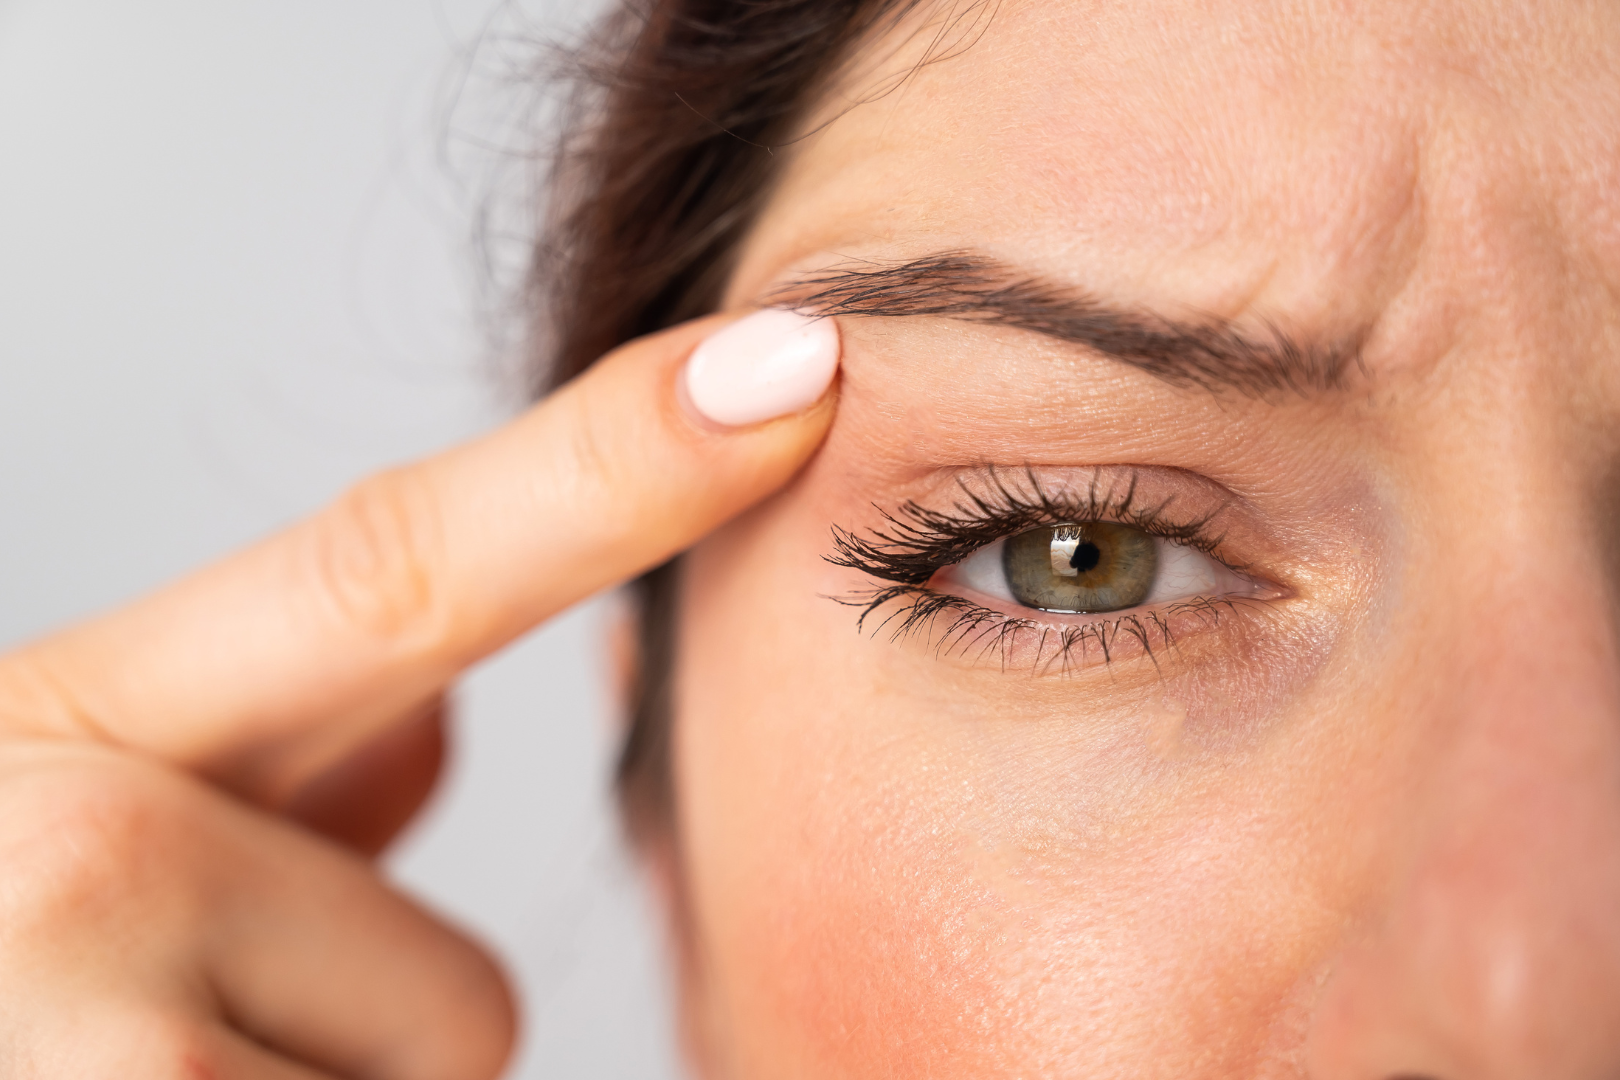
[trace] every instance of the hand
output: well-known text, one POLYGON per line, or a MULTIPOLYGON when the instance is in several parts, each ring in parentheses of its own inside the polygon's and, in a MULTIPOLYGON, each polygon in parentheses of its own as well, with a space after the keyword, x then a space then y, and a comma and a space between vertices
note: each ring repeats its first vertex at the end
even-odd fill
POLYGON ((513 1038, 513 1010, 497 966, 474 944, 389 888, 365 857, 396 831, 430 787, 439 756, 439 701, 458 672, 574 602, 663 561, 788 480, 819 443, 830 421, 838 339, 832 325, 769 311, 709 338, 681 384, 682 361, 726 319, 705 319, 626 345, 510 426, 443 456, 370 478, 320 515, 126 609, 0 658, 0 1075, 41 1080, 106 1077, 359 1078, 366 1080, 470 1080, 497 1072, 513 1038))

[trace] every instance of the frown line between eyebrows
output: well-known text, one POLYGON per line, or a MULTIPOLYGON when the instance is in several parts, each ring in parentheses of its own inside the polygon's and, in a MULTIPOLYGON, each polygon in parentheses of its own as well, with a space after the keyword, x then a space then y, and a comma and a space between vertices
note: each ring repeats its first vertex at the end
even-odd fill
POLYGON ((1358 343, 1312 346, 1268 325, 1263 335, 1247 334, 1215 316, 1186 322, 1108 305, 1072 288, 1015 269, 983 255, 961 251, 940 253, 901 263, 854 262, 794 280, 771 293, 768 302, 820 315, 876 317, 937 316, 1026 330, 1090 349, 1146 372, 1174 386, 1217 392, 1227 390, 1261 398, 1281 393, 1305 396, 1341 389, 1351 366, 1359 366, 1358 343))

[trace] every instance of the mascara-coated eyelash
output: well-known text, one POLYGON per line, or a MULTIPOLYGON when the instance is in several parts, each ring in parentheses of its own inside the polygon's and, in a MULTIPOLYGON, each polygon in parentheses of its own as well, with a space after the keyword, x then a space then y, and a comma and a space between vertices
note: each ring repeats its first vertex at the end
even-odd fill
POLYGON ((1001 469, 986 469, 987 489, 979 493, 959 479, 960 499, 947 511, 933 510, 909 499, 895 513, 878 508, 886 524, 864 536, 836 526, 832 530, 837 553, 826 558, 835 565, 856 569, 879 579, 909 585, 923 585, 941 569, 1002 538, 1035 527, 1078 521, 1113 521, 1213 555, 1224 537, 1211 532, 1211 524, 1219 511, 1180 520, 1171 514, 1173 497, 1145 505, 1139 497, 1138 474, 1130 471, 1123 484, 1104 484, 1102 470, 1094 470, 1084 496, 1046 490, 1032 469, 1023 469, 1022 484, 1015 484, 1001 469))
MULTIPOLYGON (((1151 658, 1156 644, 1173 645, 1172 619, 1191 612, 1206 625, 1241 596, 1187 596, 1153 610, 1111 612, 1076 623, 1011 615, 952 592, 928 587, 943 571, 982 561, 987 549, 1034 529, 1087 521, 1119 523, 1153 536, 1157 543, 1195 549, 1218 565, 1229 581, 1244 575, 1242 569, 1215 555, 1225 538, 1211 527, 1221 508, 1191 517, 1174 514, 1174 498, 1143 500, 1137 472, 1107 472, 1098 467, 1083 493, 1048 490, 1030 467, 1015 475, 989 467, 982 492, 959 480, 960 497, 948 511, 934 510, 910 500, 893 513, 878 507, 885 524, 863 535, 835 527, 832 533, 837 552, 826 559, 891 584, 832 599, 862 609, 857 625, 863 628, 883 608, 887 612, 875 629, 891 628, 897 640, 933 624, 940 614, 952 617, 938 641, 937 651, 966 650, 978 645, 986 652, 999 650, 1005 667, 1018 641, 1034 635, 1034 666, 1060 661, 1065 671, 1094 644, 1105 661, 1113 658, 1122 639, 1137 644, 1151 658)), ((1062 611, 1062 615, 1088 615, 1082 611, 1062 611)))

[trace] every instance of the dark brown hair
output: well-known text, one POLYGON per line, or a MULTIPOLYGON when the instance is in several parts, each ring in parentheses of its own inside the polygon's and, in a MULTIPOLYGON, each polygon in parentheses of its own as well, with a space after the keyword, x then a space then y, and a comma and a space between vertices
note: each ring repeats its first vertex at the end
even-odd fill
MULTIPOLYGON (((560 385, 623 342, 710 311, 718 305, 738 242, 753 220, 772 181, 777 149, 823 83, 864 34, 917 6, 919 0, 632 0, 607 17, 577 57, 575 91, 555 161, 549 229, 536 246, 528 287, 528 307, 540 316, 536 393, 560 385)), ((671 820, 670 701, 678 562, 647 573, 633 588, 640 605, 638 679, 617 771, 621 804, 631 835, 641 840, 666 831, 671 820)))

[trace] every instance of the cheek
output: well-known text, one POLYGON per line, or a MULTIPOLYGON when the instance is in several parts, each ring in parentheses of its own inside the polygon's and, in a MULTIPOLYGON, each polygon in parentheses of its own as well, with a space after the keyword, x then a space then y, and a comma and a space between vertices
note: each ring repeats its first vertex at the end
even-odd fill
POLYGON ((1310 894, 1333 888, 1302 870, 1297 857, 1311 814, 1277 813, 1278 786, 1231 781, 1231 764, 1143 771, 1141 719, 1117 711, 1084 719, 1033 704, 1027 691, 974 677, 972 688, 943 673, 923 683, 886 643, 855 634, 852 612, 822 598, 821 528, 781 499, 713 536, 688 558, 677 696, 676 762, 685 866, 711 1024, 736 1075, 889 1077, 1142 1076, 1200 1074, 1214 1062, 1241 1074, 1272 1054, 1308 999, 1312 972, 1336 926, 1310 894))
POLYGON ((769 510, 731 526, 688 557, 677 700, 676 762, 685 868, 704 963, 703 980, 739 1076, 986 1075, 984 1059, 1018 1023, 998 973, 1004 935, 996 897, 973 881, 935 827, 960 797, 928 789, 943 779, 926 741, 917 737, 911 704, 864 657, 873 644, 855 634, 850 612, 816 596, 814 565, 795 578, 782 547, 767 536, 769 510))

